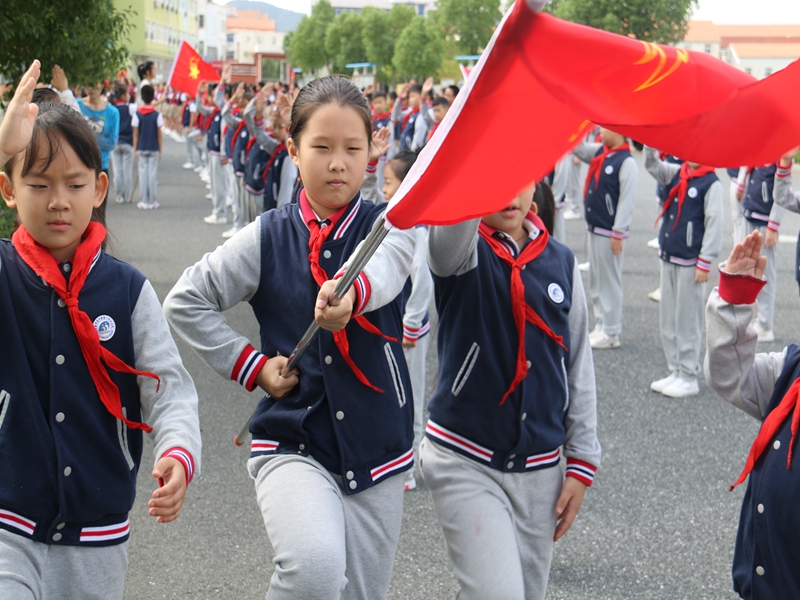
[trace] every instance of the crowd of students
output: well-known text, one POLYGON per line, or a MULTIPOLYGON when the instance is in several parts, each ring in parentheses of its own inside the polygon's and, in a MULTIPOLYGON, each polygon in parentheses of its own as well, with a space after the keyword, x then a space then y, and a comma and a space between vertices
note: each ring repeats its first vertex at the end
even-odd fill
MULTIPOLYGON (((404 491, 415 489, 420 472, 430 491, 462 598, 545 598, 554 544, 571 526, 600 465, 593 351, 621 347, 623 262, 639 173, 629 139, 601 128, 497 213, 448 227, 392 229, 346 295, 335 295, 336 282, 461 92, 453 85, 434 95, 433 79, 401 85, 397 94, 359 89, 341 77, 321 77, 299 91, 283 86, 202 82, 197 96, 157 89, 153 64, 142 64, 138 88, 120 80, 109 99, 98 85, 77 101, 58 67, 50 86, 36 89, 40 67, 36 60, 19 84, 0 128, 0 190, 7 205, 17 210, 21 226, 0 248, 0 341, 7 367, 0 379, 0 474, 0 597, 46 598, 66 589, 74 597, 121 598, 127 561, 128 524, 145 431, 156 439, 155 489, 148 513, 164 523, 178 517, 191 478, 199 473, 201 444, 196 390, 178 355, 167 322, 218 375, 264 394, 249 425, 252 439, 248 468, 276 560, 267 598, 385 598, 400 533, 404 491), (186 167, 208 182, 211 225, 230 225, 223 244, 187 268, 161 307, 144 275, 103 252, 109 167, 112 162, 118 204, 133 202, 133 156, 139 164, 140 209, 156 209, 157 171, 165 133, 186 144, 186 167), (574 218, 580 204, 588 235, 588 304, 580 267, 565 240, 564 219, 574 218), (223 311, 247 301, 260 327, 260 349, 227 324, 223 311), (425 393, 431 303, 439 314, 436 387, 430 400, 425 393), (323 330, 291 372, 286 359, 304 333, 311 313, 323 330), (578 185, 581 161, 589 165, 582 192, 578 185)), ((756 354, 756 341, 774 339, 774 249, 782 206, 800 213, 800 194, 791 191, 791 151, 773 165, 739 169, 731 193, 738 239, 707 304, 707 383, 727 400, 764 422, 741 478, 750 475, 734 560, 734 588, 744 598, 788 598, 800 591, 794 537, 800 527, 790 511, 799 480, 790 468, 798 397, 798 348, 790 345, 783 353, 756 354)), ((659 210, 660 326, 668 373, 651 390, 677 399, 697 394, 707 281, 722 244, 723 190, 713 168, 645 150, 645 169, 654 179, 659 210)))

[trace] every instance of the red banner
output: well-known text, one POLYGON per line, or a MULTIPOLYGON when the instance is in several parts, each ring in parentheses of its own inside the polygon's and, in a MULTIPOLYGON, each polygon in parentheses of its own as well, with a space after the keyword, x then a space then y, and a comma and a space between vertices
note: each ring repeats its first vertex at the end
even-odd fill
POLYGON ((769 163, 800 142, 800 113, 796 109, 797 91, 800 87, 800 60, 761 81, 707 54, 643 42, 536 13, 524 1, 518 0, 503 20, 461 92, 391 202, 387 218, 396 226, 405 228, 418 224, 450 224, 496 212, 532 182, 541 180, 564 154, 581 141, 594 122, 682 159, 723 168, 769 163))
POLYGON ((183 41, 173 64, 168 81, 168 86, 196 97, 200 81, 217 82, 220 77, 219 72, 214 69, 212 65, 203 60, 197 52, 187 42, 183 41))

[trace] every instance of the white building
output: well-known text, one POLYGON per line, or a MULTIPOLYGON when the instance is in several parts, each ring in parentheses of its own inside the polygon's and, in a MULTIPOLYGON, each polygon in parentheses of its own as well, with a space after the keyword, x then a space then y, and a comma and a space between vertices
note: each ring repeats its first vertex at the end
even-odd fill
MULTIPOLYGON (((373 6, 388 11, 396 4, 412 6, 417 14, 422 16, 435 9, 436 0, 330 0, 336 15, 340 14, 344 12, 354 12, 359 13, 364 8, 368 6, 373 6)), ((312 8, 318 3, 318 0, 311 0, 312 8)))
POLYGON ((225 7, 211 0, 199 0, 198 31, 198 45, 196 50, 209 62, 225 60, 227 41, 226 23, 227 11, 225 7))

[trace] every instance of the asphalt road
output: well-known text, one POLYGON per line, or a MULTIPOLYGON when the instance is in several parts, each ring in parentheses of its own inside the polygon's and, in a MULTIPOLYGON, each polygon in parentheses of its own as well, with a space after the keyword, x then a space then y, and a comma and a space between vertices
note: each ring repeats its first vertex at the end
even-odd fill
MULTIPOLYGON (((624 327, 621 349, 595 352, 598 394, 599 436, 604 452, 602 466, 572 530, 556 546, 547 599, 670 599, 732 599, 730 568, 743 486, 731 493, 726 489, 738 476, 759 424, 723 401, 702 382, 700 396, 676 401, 648 391, 650 382, 667 374, 658 331, 658 306, 645 295, 658 286, 658 258, 645 242, 655 236, 654 182, 641 167, 636 208, 624 264, 624 327)), ((183 511, 177 522, 161 526, 147 516, 145 504, 156 484, 148 474, 153 455, 148 445, 139 479, 138 497, 131 515, 130 563, 125 594, 126 599, 186 598, 251 600, 264 597, 273 568, 271 551, 246 469, 247 449, 234 447, 232 440, 253 409, 258 397, 219 377, 179 340, 178 347, 199 391, 203 447, 202 475, 192 483, 183 511)), ((140 211, 134 205, 108 205, 108 220, 116 255, 143 271, 163 299, 183 270, 219 244, 224 227, 204 225, 202 218, 211 212, 202 184, 194 173, 179 168, 185 157, 185 147, 167 138, 159 175, 159 211, 140 211)), ((393 599, 444 599, 456 597, 457 585, 451 575, 429 493, 422 482, 420 489, 406 494, 403 527, 389 595, 393 599)), ((779 253, 776 342, 763 348, 779 352, 790 341, 800 339, 797 317, 800 303, 794 278, 794 245, 782 242, 779 253)), ((257 324, 246 304, 227 312, 230 325, 257 342, 257 324)), ((567 221, 569 242, 581 260, 585 260, 583 221, 567 221)), ((783 234, 795 234, 800 226, 800 217, 790 215, 784 221, 783 234)), ((429 381, 432 386, 436 362, 434 343, 429 358, 429 381)), ((726 235, 722 259, 731 248, 731 235, 726 235)), ((726 205, 726 234, 732 228, 726 205)))

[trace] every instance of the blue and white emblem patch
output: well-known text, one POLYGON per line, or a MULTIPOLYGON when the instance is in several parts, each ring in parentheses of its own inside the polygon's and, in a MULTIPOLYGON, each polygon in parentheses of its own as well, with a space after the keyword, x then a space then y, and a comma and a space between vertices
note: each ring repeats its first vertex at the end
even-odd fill
POLYGON ((698 190, 694 187, 690 187, 687 193, 690 198, 696 198, 698 195, 698 190))
POLYGON ((548 294, 551 300, 557 304, 563 303, 565 297, 562 288, 556 283, 551 283, 548 287, 548 294))
POLYGON ((93 324, 99 335, 99 339, 102 341, 108 341, 115 335, 116 327, 114 320, 109 316, 105 315, 101 315, 95 319, 93 324))

